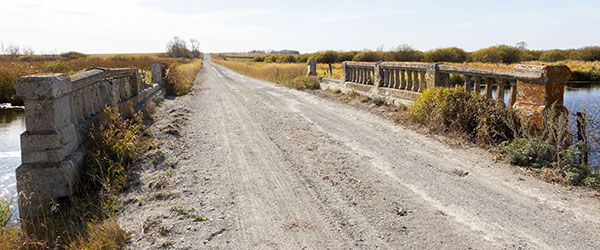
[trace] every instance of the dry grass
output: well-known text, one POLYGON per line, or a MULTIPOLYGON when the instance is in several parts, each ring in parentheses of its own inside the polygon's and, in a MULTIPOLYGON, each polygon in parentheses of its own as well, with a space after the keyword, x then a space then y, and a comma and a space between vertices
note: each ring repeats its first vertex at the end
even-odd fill
POLYGON ((169 69, 167 73, 167 83, 166 87, 168 95, 178 95, 176 96, 184 95, 191 92, 191 88, 198 72, 202 69, 203 61, 199 59, 193 61, 189 63, 172 65, 169 69))
POLYGON ((273 82, 292 88, 300 90, 305 89, 319 89, 319 81, 317 77, 306 77, 306 66, 303 64, 283 64, 258 62, 242 61, 229 61, 213 59, 214 62, 231 69, 239 73, 255 78, 273 82))
POLYGON ((92 57, 88 58, 69 60, 39 61, 28 62, 20 61, 0 61, 0 103, 11 102, 18 104, 15 94, 15 85, 18 79, 22 76, 31 75, 41 73, 54 73, 75 74, 89 68, 100 67, 112 68, 135 67, 144 70, 149 70, 151 65, 155 63, 164 63, 171 64, 177 62, 183 62, 182 60, 168 59, 160 59, 155 57, 145 56, 133 56, 114 55, 104 58, 92 57))

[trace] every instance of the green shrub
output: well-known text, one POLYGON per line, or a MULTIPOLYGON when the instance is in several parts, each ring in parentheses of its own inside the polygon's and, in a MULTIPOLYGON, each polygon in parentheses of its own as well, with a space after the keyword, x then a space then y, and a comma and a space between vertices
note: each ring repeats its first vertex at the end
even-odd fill
POLYGON ((4 228, 5 227, 10 223, 13 213, 11 209, 12 203, 13 203, 12 199, 4 197, 5 198, 0 198, 0 227, 4 228))
POLYGON ((540 61, 549 62, 555 62, 565 60, 569 58, 569 53, 565 51, 556 49, 554 50, 549 50, 545 51, 540 55, 539 59, 540 61))
POLYGON ((265 57, 261 56, 257 56, 253 58, 253 61, 256 62, 263 62, 265 61, 265 57))
POLYGON ((352 58, 353 61, 370 62, 375 62, 383 60, 383 58, 377 53, 373 51, 364 51, 355 55, 353 59, 352 58))
POLYGON ((375 105, 380 106, 384 104, 385 103, 385 99, 381 97, 375 97, 377 98, 373 98, 372 100, 375 105))
POLYGON ((393 57, 393 61, 400 61, 415 62, 422 61, 423 59, 423 52, 414 49, 409 45, 404 44, 397 47, 391 54, 393 57))
POLYGON ((530 166, 536 168, 549 167, 554 160, 554 155, 556 154, 557 150, 556 146, 549 141, 535 137, 529 139, 523 138, 513 141, 506 141, 501 144, 501 148, 505 156, 510 164, 521 166, 530 166))
POLYGON ((494 46, 476 51, 472 53, 472 60, 476 62, 493 63, 501 63, 510 64, 520 62, 522 58, 522 51, 518 48, 513 46, 503 45, 494 46))
POLYGON ((279 58, 277 55, 267 55, 264 60, 265 63, 276 63, 279 58))
POLYGON ((514 138, 516 129, 514 128, 518 123, 515 111, 481 95, 480 93, 466 91, 463 87, 457 87, 453 88, 445 88, 427 89, 420 96, 417 101, 410 106, 408 112, 408 118, 412 121, 425 124, 442 131, 453 131, 467 134, 471 139, 486 143, 495 144, 505 140, 514 138))
POLYGON ((425 52, 423 60, 427 62, 452 62, 459 63, 466 62, 469 56, 467 52, 462 49, 455 47, 450 47, 448 48, 440 48, 432 50, 425 52))

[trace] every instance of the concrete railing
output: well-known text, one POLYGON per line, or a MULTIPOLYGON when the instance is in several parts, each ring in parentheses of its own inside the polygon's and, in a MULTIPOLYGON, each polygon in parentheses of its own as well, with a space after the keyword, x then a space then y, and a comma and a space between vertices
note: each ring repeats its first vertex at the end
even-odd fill
POLYGON ((518 65, 511 69, 499 69, 435 63, 389 62, 368 63, 362 62, 342 62, 342 80, 324 79, 322 84, 323 88, 335 88, 346 92, 352 90, 373 97, 385 97, 391 104, 412 102, 416 100, 425 89, 430 88, 455 86, 450 79, 452 75, 462 77, 462 85, 469 91, 479 92, 484 88, 484 95, 503 103, 506 89, 510 92, 507 104, 523 111, 537 120, 541 119, 541 113, 552 104, 563 105, 564 86, 571 74, 570 68, 563 66, 529 65, 518 65), (494 87, 497 95, 492 96, 494 87))
MULTIPOLYGON (((73 193, 87 149, 87 144, 90 125, 95 121, 103 108, 109 106, 119 107, 120 110, 129 110, 160 91, 164 70, 153 71, 152 83, 146 83, 142 73, 135 68, 110 69, 106 68, 94 68, 81 73, 70 76, 62 74, 44 74, 21 77, 16 86, 17 96, 24 100, 26 130, 21 136, 22 165, 17 168, 16 173, 19 209, 21 218, 35 216, 41 206, 47 204, 50 200, 68 196, 73 193)), ((164 65, 153 65, 152 69, 163 69, 164 65)))

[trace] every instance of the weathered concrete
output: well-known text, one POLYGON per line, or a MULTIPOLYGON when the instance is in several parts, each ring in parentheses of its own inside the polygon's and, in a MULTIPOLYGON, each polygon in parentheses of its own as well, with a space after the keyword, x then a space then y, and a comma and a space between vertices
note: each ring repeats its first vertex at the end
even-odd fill
POLYGON ((307 75, 310 76, 316 76, 317 74, 316 69, 317 65, 317 61, 310 59, 312 60, 308 60, 307 65, 308 63, 308 68, 307 75))
MULTIPOLYGON (((450 74, 462 76, 464 80, 462 84, 468 91, 481 91, 482 79, 485 84, 485 96, 492 98, 499 102, 504 102, 504 95, 506 88, 510 86, 510 92, 508 104, 523 111, 526 116, 531 117, 539 124, 542 113, 546 108, 554 104, 562 109, 564 89, 564 85, 571 75, 569 68, 565 66, 518 65, 513 69, 503 69, 461 66, 436 63, 386 62, 371 63, 359 62, 343 62, 342 67, 343 71, 342 82, 338 88, 343 89, 349 88, 364 92, 370 96, 375 95, 392 98, 406 98, 405 102, 415 100, 419 93, 428 88, 445 87, 452 87, 450 81, 450 74), (371 85, 373 87, 359 87, 346 84, 347 81, 354 84, 371 85), (496 90, 496 97, 492 96, 494 86, 496 90), (406 94, 406 92, 413 92, 417 95, 406 94)), ((325 84, 327 89, 333 86, 325 84)))
MULTIPOLYGON (((106 106, 117 106, 121 110, 129 111, 134 106, 161 89, 159 84, 145 84, 136 68, 111 69, 95 68, 69 77, 63 74, 47 74, 22 77, 17 84, 16 94, 24 101, 25 107, 26 130, 21 136, 22 165, 16 171, 18 199, 21 218, 29 218, 37 215, 41 207, 47 206, 50 200, 68 196, 74 192, 74 185, 80 177, 80 169, 86 150, 87 132, 91 123, 95 121, 99 112, 106 106)), ((156 79, 162 81, 162 66, 153 64, 153 69, 159 69, 156 79)))

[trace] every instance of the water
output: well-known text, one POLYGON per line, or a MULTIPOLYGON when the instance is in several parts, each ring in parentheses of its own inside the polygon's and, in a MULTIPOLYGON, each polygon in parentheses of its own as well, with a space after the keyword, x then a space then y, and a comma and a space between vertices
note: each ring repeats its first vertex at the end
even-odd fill
POLYGON ((25 121, 22 110, 14 110, 0 109, 0 198, 8 198, 13 200, 13 208, 16 208, 16 203, 17 199, 16 190, 15 169, 21 164, 20 141, 20 135, 25 129, 25 121))

